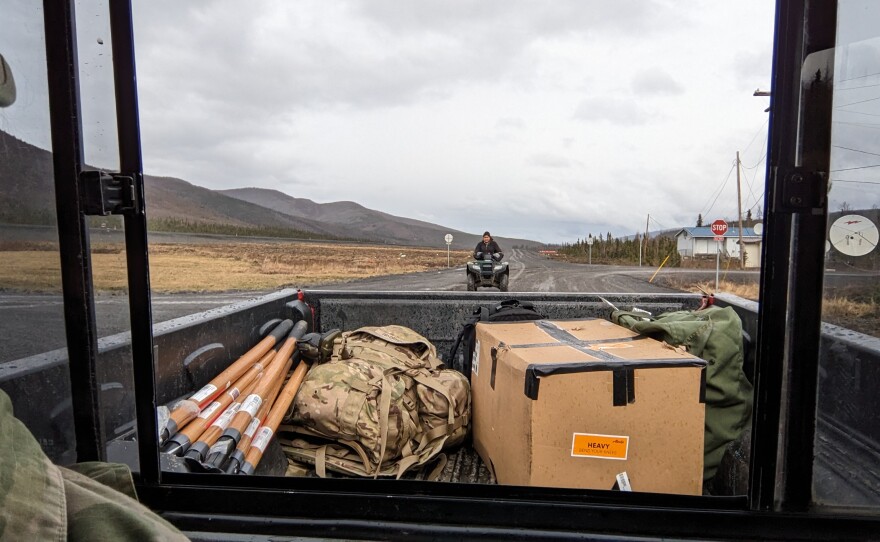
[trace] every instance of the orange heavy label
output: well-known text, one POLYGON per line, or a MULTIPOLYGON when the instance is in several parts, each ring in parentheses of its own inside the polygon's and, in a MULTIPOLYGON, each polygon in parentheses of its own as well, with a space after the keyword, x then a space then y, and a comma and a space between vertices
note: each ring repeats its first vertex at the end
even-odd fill
POLYGON ((627 460, 629 436, 624 436, 593 434, 573 433, 572 453, 572 457, 583 457, 622 460, 627 460))

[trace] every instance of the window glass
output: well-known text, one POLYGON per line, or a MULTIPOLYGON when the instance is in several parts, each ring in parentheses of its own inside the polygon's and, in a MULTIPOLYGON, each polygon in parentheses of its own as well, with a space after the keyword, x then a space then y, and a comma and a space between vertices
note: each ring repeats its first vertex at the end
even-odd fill
MULTIPOLYGON (((255 324, 253 314, 239 322, 221 311, 168 323, 172 319, 286 288, 499 294, 503 292, 725 292, 736 295, 745 328, 754 339, 760 261, 767 129, 766 96, 771 70, 773 5, 760 1, 677 9, 664 2, 611 4, 577 2, 480 4, 298 1, 265 3, 257 10, 242 2, 190 3, 139 1, 133 5, 154 317, 157 328, 159 397, 163 403, 191 391, 199 367, 214 367, 255 324), (469 265, 486 229, 504 254, 477 276, 469 265), (201 325, 210 318, 225 332, 221 338, 201 325)), ((385 322, 424 327, 429 318, 399 309, 385 322)), ((355 306, 322 312, 323 322, 357 322, 355 306)), ((431 337, 448 350, 457 326, 444 321, 444 332, 431 337)), ((458 317, 472 304, 463 297, 458 317)))
POLYGON ((0 20, 4 29, 0 33, 0 338, 0 388, 11 397, 15 414, 28 426, 49 456, 59 462, 72 462, 75 457, 64 322, 50 130, 43 13, 37 3, 21 0, 0 3, 0 20))
MULTIPOLYGON (((647 290, 661 292, 664 286, 695 291, 699 283, 756 299, 763 193, 767 98, 754 98, 755 89, 768 89, 772 44, 773 6, 763 1, 748 2, 739 9, 702 6, 682 11, 662 2, 630 3, 620 9, 566 1, 547 6, 520 2, 472 7, 433 1, 396 8, 385 2, 271 2, 257 11, 235 2, 182 5, 171 2, 134 2, 134 15, 140 109, 150 233, 154 310, 171 291, 211 291, 179 309, 214 306, 230 291, 270 291, 285 287, 397 290, 467 291, 466 265, 486 229, 498 242, 505 259, 508 291, 620 291, 621 282, 597 277, 583 263, 614 274, 633 273, 645 282, 663 265, 647 290), (715 241, 710 225, 720 219, 730 227, 722 241, 715 241), (683 266, 698 270, 687 276, 665 271, 683 266), (437 272, 416 280, 411 274, 428 270, 437 272)), ((499 291, 500 275, 476 283, 480 291, 499 291)))
POLYGON ((834 87, 831 147, 831 162, 823 309, 823 331, 821 353, 814 487, 814 496, 818 504, 877 508, 880 503, 880 483, 876 469, 880 452, 880 433, 876 421, 880 415, 880 403, 873 388, 880 377, 880 321, 877 303, 880 292, 880 252, 877 248, 880 199, 880 85, 880 6, 873 2, 861 0, 839 1, 837 40, 834 62, 834 87))

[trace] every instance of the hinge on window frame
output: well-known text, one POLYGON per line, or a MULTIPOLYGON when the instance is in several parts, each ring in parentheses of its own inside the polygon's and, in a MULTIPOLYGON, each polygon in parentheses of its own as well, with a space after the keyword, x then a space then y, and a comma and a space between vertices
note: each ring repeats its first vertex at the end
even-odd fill
POLYGON ((124 214, 135 214, 137 207, 137 199, 134 180, 134 176, 100 171, 81 171, 79 177, 82 197, 83 213, 90 216, 102 216, 124 214))
POLYGON ((806 213, 813 214, 825 208, 828 189, 828 173, 823 171, 809 171, 802 168, 795 168, 784 177, 781 194, 780 211, 792 213, 806 213))

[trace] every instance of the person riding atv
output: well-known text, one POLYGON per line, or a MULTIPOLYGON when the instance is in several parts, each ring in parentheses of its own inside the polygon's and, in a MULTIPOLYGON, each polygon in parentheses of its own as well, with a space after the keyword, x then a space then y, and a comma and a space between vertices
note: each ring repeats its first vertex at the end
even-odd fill
POLYGON ((473 254, 474 259, 484 259, 478 254, 498 254, 498 260, 504 257, 499 245, 491 236, 490 232, 486 231, 483 235, 482 240, 477 244, 473 254))
POLYGON ((473 255, 474 261, 468 262, 466 267, 468 291, 476 291, 479 286, 497 287, 501 291, 508 292, 509 278, 509 268, 508 263, 502 261, 503 253, 500 247, 488 231, 483 234, 482 241, 477 244, 473 255))

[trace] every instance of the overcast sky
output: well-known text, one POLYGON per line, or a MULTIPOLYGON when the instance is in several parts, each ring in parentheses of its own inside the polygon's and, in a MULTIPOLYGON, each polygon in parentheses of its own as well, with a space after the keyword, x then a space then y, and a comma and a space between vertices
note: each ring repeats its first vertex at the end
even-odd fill
MULTIPOLYGON (((207 1, 135 0, 135 33, 144 164, 146 173, 178 177, 208 188, 264 187, 320 202, 351 200, 370 208, 476 233, 489 229, 496 235, 552 242, 573 241, 591 234, 629 235, 644 230, 650 214, 650 230, 694 225, 697 219, 737 218, 735 155, 741 151, 743 212, 762 208, 769 98, 752 96, 757 87, 769 91, 774 13, 770 0, 729 2, 681 0, 491 0, 207 1)), ((105 0, 77 2, 87 160, 110 169, 116 165, 105 0)), ((11 107, 0 127, 43 147, 48 139, 40 113, 15 113, 11 107)), ((25 0, 14 0, 24 24, 12 24, 11 42, 33 40, 35 10, 25 0)), ((39 104, 39 71, 22 78, 26 101, 39 104)), ((869 41, 848 59, 869 58, 878 73, 876 41, 869 41)), ((861 165, 878 160, 864 152, 835 158, 861 165)), ((851 180, 879 176, 871 169, 847 171, 851 180)), ((861 151, 879 152, 855 139, 846 144, 861 151)), ((863 123, 876 103, 858 108, 863 123)), ((880 83, 877 74, 858 83, 880 83)))

